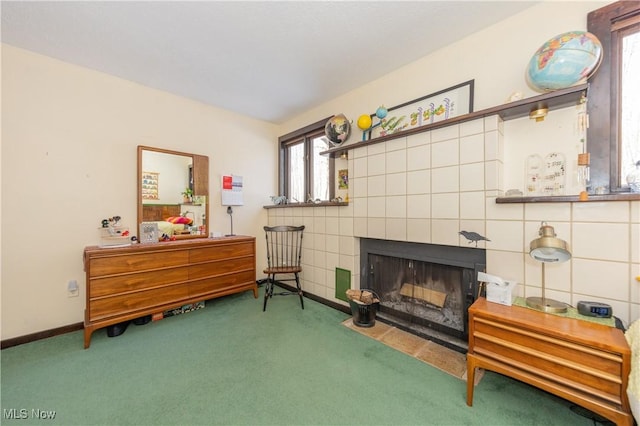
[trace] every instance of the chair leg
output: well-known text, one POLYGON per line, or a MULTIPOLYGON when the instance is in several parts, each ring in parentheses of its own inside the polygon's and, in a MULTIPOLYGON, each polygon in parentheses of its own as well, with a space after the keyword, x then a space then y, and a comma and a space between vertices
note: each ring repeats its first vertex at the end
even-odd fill
POLYGON ((266 309, 268 298, 270 298, 273 292, 273 280, 270 276, 266 279, 265 284, 265 290, 263 308, 263 312, 267 310, 266 309))
POLYGON ((304 310, 303 294, 300 283, 298 273, 295 273, 295 279, 297 288, 297 292, 299 296, 302 309, 304 310))

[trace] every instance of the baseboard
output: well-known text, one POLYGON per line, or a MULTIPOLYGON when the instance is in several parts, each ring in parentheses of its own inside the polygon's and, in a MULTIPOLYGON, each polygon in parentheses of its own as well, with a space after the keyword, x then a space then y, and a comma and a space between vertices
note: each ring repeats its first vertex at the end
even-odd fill
POLYGON ((52 329, 26 335, 14 338, 7 339, 0 342, 0 349, 4 349, 39 340, 64 334, 84 329, 84 323, 80 322, 80 323, 71 324, 69 325, 52 329))
POLYGON ((322 298, 318 296, 306 293, 303 292, 305 297, 306 297, 317 302, 330 307, 348 314, 352 314, 349 306, 345 306, 327 299, 322 298))
MULTIPOLYGON (((330 307, 348 314, 352 314, 349 306, 345 306, 327 299, 322 298, 316 295, 315 295, 303 291, 303 296, 317 302, 330 307)), ((297 289, 293 286, 286 284, 276 280, 275 282, 278 286, 283 288, 288 291, 297 292, 297 289)))
MULTIPOLYGON (((0 349, 4 349, 43 339, 81 330, 84 328, 84 323, 78 323, 39 332, 14 338, 3 340, 0 343, 0 349)), ((320 297, 309 293, 303 292, 304 297, 306 297, 314 301, 330 307, 348 314, 352 313, 351 312, 349 307, 320 297)), ((288 291, 296 291, 295 287, 276 281, 278 286, 283 288, 288 291)))

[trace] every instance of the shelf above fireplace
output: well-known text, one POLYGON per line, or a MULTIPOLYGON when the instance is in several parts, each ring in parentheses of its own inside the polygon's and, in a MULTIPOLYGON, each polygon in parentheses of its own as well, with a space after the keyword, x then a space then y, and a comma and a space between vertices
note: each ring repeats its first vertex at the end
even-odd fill
POLYGON ((320 153, 332 157, 340 156, 344 152, 354 149, 420 133, 494 115, 498 115, 505 121, 528 116, 531 111, 540 108, 546 108, 550 111, 578 104, 589 88, 586 83, 568 88, 555 91, 509 103, 456 117, 393 134, 364 141, 354 142, 327 150, 320 153))

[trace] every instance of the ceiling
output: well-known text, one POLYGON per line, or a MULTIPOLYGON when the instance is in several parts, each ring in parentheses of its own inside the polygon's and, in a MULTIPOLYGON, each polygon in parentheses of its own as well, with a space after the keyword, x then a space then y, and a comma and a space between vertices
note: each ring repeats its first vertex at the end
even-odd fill
POLYGON ((258 119, 279 124, 305 111, 376 79, 431 52, 469 35, 532 6, 536 1, 448 1, 194 1, 85 1, 17 2, 1 1, 1 34, 3 43, 35 52, 258 119))

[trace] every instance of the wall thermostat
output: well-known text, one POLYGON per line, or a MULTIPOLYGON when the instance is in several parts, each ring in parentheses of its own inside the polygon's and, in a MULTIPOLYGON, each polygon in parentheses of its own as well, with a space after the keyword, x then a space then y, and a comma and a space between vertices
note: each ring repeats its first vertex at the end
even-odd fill
POLYGON ((579 301, 577 305, 578 311, 581 315, 604 318, 610 318, 612 315, 612 307, 607 304, 599 302, 583 301, 579 301))

